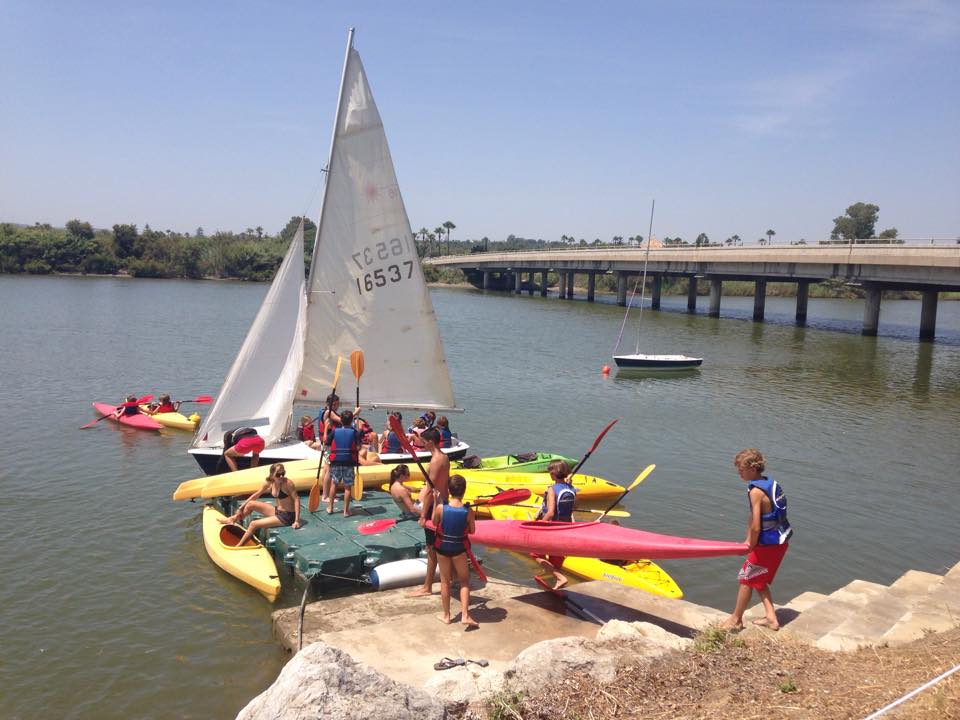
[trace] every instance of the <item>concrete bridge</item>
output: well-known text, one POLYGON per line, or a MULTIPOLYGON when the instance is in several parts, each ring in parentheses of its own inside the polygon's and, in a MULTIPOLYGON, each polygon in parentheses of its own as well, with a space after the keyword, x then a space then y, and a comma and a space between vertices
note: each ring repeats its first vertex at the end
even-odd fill
MULTIPOLYGON (((650 248, 647 272, 650 286, 646 296, 652 298, 652 308, 660 309, 662 277, 685 277, 689 282, 687 312, 695 312, 699 282, 710 283, 709 316, 720 317, 723 280, 747 280, 755 283, 753 320, 763 321, 766 282, 796 282, 796 324, 806 323, 809 284, 833 278, 862 286, 866 292, 862 334, 877 335, 883 290, 912 290, 922 292, 919 338, 924 341, 934 339, 939 291, 960 291, 960 246, 914 246, 883 244, 832 244, 753 247, 688 247, 650 248)), ((642 273, 646 252, 644 248, 577 249, 488 253, 432 258, 423 261, 432 266, 460 268, 477 288, 535 292, 547 296, 548 272, 558 275, 559 299, 573 299, 575 275, 587 275, 586 300, 594 300, 597 275, 610 274, 617 276, 618 304, 625 306, 630 279, 642 273)))

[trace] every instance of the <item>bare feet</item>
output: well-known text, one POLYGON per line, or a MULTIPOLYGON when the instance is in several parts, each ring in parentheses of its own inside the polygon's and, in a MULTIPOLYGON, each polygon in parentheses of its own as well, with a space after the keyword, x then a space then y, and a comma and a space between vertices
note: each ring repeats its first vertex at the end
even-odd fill
POLYGON ((448 625, 451 624, 451 618, 447 615, 439 614, 435 617, 441 622, 448 625))
POLYGON ((218 522, 225 525, 233 524, 237 524, 237 519, 236 515, 232 515, 221 519, 218 518, 218 522))
POLYGON ((554 586, 552 590, 556 591, 561 589, 568 584, 568 578, 561 575, 557 575, 557 581, 554 586))
POLYGON ((766 627, 774 631, 779 631, 779 623, 775 618, 772 622, 769 618, 764 617, 764 618, 755 619, 752 621, 754 625, 761 627, 766 627))
POLYGON ((479 623, 472 618, 472 617, 468 615, 464 615, 461 620, 461 624, 464 625, 466 630, 474 629, 479 627, 479 623))
POLYGON ((738 632, 744 629, 742 621, 738 621, 732 617, 728 617, 722 624, 721 622, 720 628, 731 632, 738 632))
POLYGON ((408 594, 407 597, 411 598, 428 597, 433 594, 431 590, 428 590, 422 587, 421 587, 414 591, 408 594))
POLYGON ((352 512, 350 511, 345 511, 343 514, 344 517, 350 517, 352 514, 352 512))

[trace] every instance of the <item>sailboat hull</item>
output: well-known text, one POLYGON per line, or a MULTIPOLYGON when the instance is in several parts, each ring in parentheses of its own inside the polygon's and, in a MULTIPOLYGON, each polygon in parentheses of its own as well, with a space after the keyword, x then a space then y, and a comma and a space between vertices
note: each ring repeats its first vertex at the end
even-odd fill
MULTIPOLYGON (((319 460, 321 453, 300 442, 266 448, 260 455, 259 465, 263 466, 278 462, 289 462, 308 459, 319 460)), ((230 469, 222 459, 222 448, 190 448, 189 452, 206 475, 213 475, 228 472, 230 469)), ((452 460, 459 460, 465 456, 470 446, 461 441, 456 445, 441 450, 452 460)), ((411 457, 407 454, 385 454, 380 455, 381 461, 386 464, 409 462, 411 457)), ((247 469, 250 465, 250 457, 239 457, 238 462, 238 469, 247 469)), ((418 456, 422 462, 427 463, 430 459, 430 452, 419 452, 418 456)))
POLYGON ((703 359, 682 355, 662 355, 633 354, 629 355, 617 355, 613 357, 618 368, 628 368, 648 370, 681 370, 697 368, 702 364, 703 359))

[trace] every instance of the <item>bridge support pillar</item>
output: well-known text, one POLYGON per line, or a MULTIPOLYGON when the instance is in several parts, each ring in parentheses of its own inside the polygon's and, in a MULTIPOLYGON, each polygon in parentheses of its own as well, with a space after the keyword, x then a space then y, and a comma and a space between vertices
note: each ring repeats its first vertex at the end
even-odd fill
POLYGON ((567 277, 566 298, 571 300, 574 296, 574 287, 575 273, 571 271, 567 273, 567 277))
POLYGON ((882 291, 880 286, 866 286, 866 294, 862 332, 861 334, 865 336, 876 336, 878 333, 881 299, 882 291))
POLYGON ((487 290, 490 285, 490 271, 484 270, 482 274, 482 289, 487 290))
POLYGON ((546 270, 540 272, 540 297, 547 297, 548 274, 546 270))
POLYGON ((797 283, 796 300, 796 310, 795 321, 796 325, 801 327, 806 325, 809 290, 810 281, 802 280, 797 283))
POLYGON ((694 276, 690 276, 689 279, 688 295, 687 300, 687 313, 696 313, 697 293, 697 278, 694 276))
POLYGON ((720 316, 720 308, 722 292, 722 280, 718 278, 712 278, 711 280, 709 302, 709 307, 708 316, 716 318, 720 316))
POLYGON ((566 273, 561 271, 557 271, 558 279, 558 298, 562 300, 565 298, 566 288, 566 273))
POLYGON ((595 298, 596 274, 597 273, 592 272, 588 273, 588 277, 587 302, 593 302, 595 298))
POLYGON ((651 295, 651 308, 655 310, 659 310, 661 306, 662 275, 654 275, 653 277, 651 295))
POLYGON ((627 286, 628 275, 624 272, 617 272, 617 304, 620 306, 626 306, 627 286))
POLYGON ((938 300, 938 292, 935 290, 924 290, 922 293, 922 301, 919 339, 923 341, 932 341, 935 336, 936 319, 938 300))
POLYGON ((518 270, 513 273, 513 278, 514 294, 521 294, 522 280, 522 273, 518 270))
POLYGON ((529 281, 527 291, 528 289, 528 296, 532 296, 534 292, 534 278, 535 274, 534 271, 530 271, 528 279, 529 281))
POLYGON ((755 282, 755 289, 753 313, 753 322, 763 322, 765 313, 765 301, 766 285, 767 281, 764 279, 757 279, 755 282))

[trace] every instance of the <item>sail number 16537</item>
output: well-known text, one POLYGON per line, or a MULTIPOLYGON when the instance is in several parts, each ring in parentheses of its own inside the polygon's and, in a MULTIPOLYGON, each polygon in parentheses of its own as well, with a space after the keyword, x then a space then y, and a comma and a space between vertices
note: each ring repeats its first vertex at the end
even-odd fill
POLYGON ((393 264, 389 265, 385 268, 379 268, 355 278, 358 290, 362 294, 365 292, 370 292, 376 288, 383 287, 390 283, 395 283, 412 277, 414 263, 410 260, 404 260, 401 265, 393 264))

